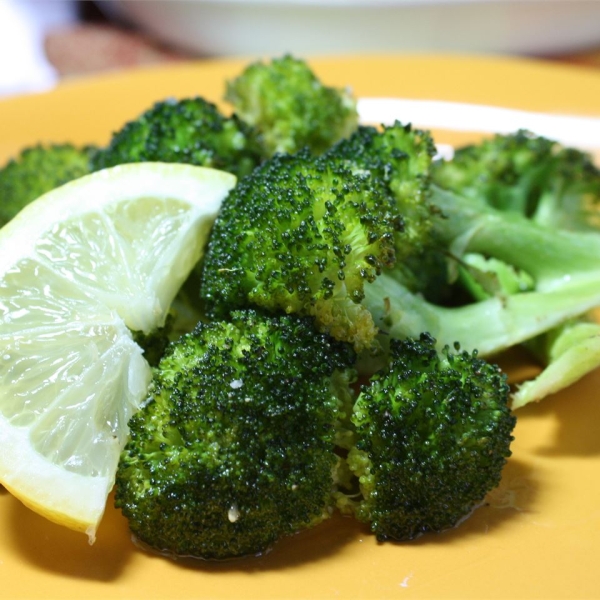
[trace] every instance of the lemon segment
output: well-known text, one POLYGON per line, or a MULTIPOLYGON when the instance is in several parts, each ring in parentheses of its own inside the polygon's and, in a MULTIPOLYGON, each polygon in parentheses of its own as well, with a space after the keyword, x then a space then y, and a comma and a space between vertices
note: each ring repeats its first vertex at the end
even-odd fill
POLYGON ((139 163, 106 169, 60 187, 36 200, 0 231, 0 482, 26 505, 55 522, 86 533, 92 543, 112 485, 121 450, 127 438, 127 422, 145 399, 152 373, 139 347, 133 340, 130 330, 149 332, 163 324, 171 302, 202 252, 206 238, 222 200, 235 183, 235 176, 211 169, 177 164, 139 163))

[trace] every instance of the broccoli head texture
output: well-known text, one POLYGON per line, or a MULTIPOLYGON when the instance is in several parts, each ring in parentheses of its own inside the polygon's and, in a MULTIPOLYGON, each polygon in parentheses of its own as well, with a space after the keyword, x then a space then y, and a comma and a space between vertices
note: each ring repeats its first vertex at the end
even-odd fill
POLYGON ((354 357, 350 348, 316 332, 311 321, 287 316, 267 317, 251 311, 232 313, 230 321, 199 324, 195 330, 170 346, 156 370, 147 405, 130 420, 131 438, 123 451, 116 478, 116 504, 128 519, 132 532, 144 543, 161 552, 212 559, 229 558, 266 552, 278 538, 315 525, 329 516, 333 502, 334 472, 338 459, 334 451, 340 416, 347 401, 354 357))
POLYGON ((228 82, 225 99, 230 102, 241 119, 254 127, 264 157, 269 157, 276 153, 293 153, 307 146, 313 153, 320 154, 336 142, 352 133, 358 125, 356 102, 348 90, 324 86, 305 61, 286 54, 267 63, 257 62, 250 65, 236 78, 228 82))
POLYGON ((68 143, 62 144, 38 145, 24 149, 19 156, 9 161, 0 171, 0 227, 12 219, 25 206, 43 194, 70 181, 90 173, 90 160, 96 149, 91 146, 80 148, 68 143))
POLYGON ((444 301, 449 294, 449 282, 448 259, 444 245, 436 238, 434 225, 441 216, 436 206, 431 200, 431 183, 430 170, 436 149, 430 133, 396 121, 393 125, 378 128, 362 126, 350 137, 339 142, 326 154, 331 161, 340 161, 354 172, 367 173, 388 185, 396 201, 398 209, 403 218, 404 226, 402 235, 396 237, 396 266, 389 275, 401 281, 406 287, 432 301, 444 301))
POLYGON ((588 154, 577 149, 564 147, 556 142, 523 129, 514 133, 497 135, 480 143, 459 148, 452 160, 436 162, 433 166, 432 176, 437 185, 478 202, 486 204, 504 212, 515 212, 546 226, 577 231, 596 230, 600 227, 600 171, 588 154))
POLYGON ((416 250, 426 247, 430 242, 430 234, 434 221, 431 217, 438 211, 430 201, 430 170, 435 150, 435 146, 430 133, 396 121, 393 125, 379 129, 362 125, 354 134, 335 145, 327 154, 328 158, 333 161, 341 161, 356 173, 367 172, 374 178, 384 182, 390 187, 405 222, 405 233, 399 240, 398 256, 403 258, 414 254, 416 250))
POLYGON ((227 117, 220 113, 215 105, 200 97, 177 100, 169 100, 157 103, 137 118, 129 122, 114 134, 108 146, 97 153, 92 164, 95 170, 126 163, 150 161, 185 163, 210 167, 228 171, 240 177, 248 173, 257 165, 259 158, 253 149, 248 127, 234 116, 227 117))
POLYGON ((320 329, 359 348, 368 347, 376 333, 369 311, 361 305, 365 285, 395 263, 395 234, 402 229, 403 223, 387 186, 367 173, 352 173, 346 166, 323 157, 314 158, 305 150, 293 155, 278 155, 266 162, 238 184, 225 200, 211 234, 202 269, 201 295, 209 315, 222 316, 232 309, 258 305, 266 310, 314 316, 320 329))
POLYGON ((427 532, 439 532, 454 526, 471 513, 483 500, 487 492, 498 485, 510 448, 515 420, 507 404, 508 386, 498 368, 477 358, 476 353, 452 351, 447 347, 441 352, 436 351, 434 338, 423 333, 419 339, 393 340, 390 346, 390 364, 374 376, 356 400, 352 420, 356 429, 356 445, 348 454, 348 465, 359 479, 362 498, 355 507, 356 517, 369 524, 379 540, 409 540, 427 532))

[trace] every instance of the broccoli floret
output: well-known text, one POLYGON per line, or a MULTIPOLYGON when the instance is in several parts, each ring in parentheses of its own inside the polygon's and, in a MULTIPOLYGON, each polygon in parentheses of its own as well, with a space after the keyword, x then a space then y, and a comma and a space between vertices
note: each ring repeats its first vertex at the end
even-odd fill
POLYGON ((147 405, 130 421, 131 437, 122 454, 116 480, 116 506, 121 508, 137 538, 161 552, 215 559, 263 553, 280 537, 317 524, 329 516, 333 504, 334 472, 338 459, 334 450, 344 406, 348 401, 354 355, 350 348, 316 332, 311 321, 286 316, 269 318, 250 311, 232 313, 231 321, 202 324, 170 346, 156 371, 147 405))
MULTIPOLYGON (((354 345, 358 351, 373 348, 378 330, 384 333, 377 342, 385 346, 389 337, 414 337, 429 331, 442 347, 458 341, 465 350, 478 349, 481 355, 493 354, 535 336, 600 304, 600 235, 550 231, 520 215, 503 213, 427 183, 427 168, 406 168, 431 159, 430 143, 423 143, 423 134, 397 124, 378 133, 359 131, 350 142, 355 152, 341 152, 337 146, 316 159, 306 152, 290 157, 274 157, 242 182, 225 201, 210 238, 203 268, 201 293, 209 311, 220 312, 252 305, 315 317, 320 329, 354 345), (413 258, 423 252, 437 254, 440 263, 449 255, 458 259, 472 253, 494 258, 532 277, 532 291, 455 307, 424 300, 420 292, 407 284, 406 270, 413 258), (370 141, 360 151, 362 139, 370 141), (370 142, 380 136, 383 143, 370 142)), ((442 268, 415 275, 423 281, 446 283, 442 268)))
POLYGON ((430 134, 426 131, 396 122, 394 125, 377 129, 373 127, 361 126, 354 134, 335 145, 327 154, 327 160, 341 162, 356 173, 370 174, 374 179, 385 182, 392 192, 404 220, 404 235, 398 238, 398 249, 400 257, 405 258, 419 250, 430 246, 436 208, 430 201, 430 171, 433 157, 436 150, 430 134))
POLYGON ((9 161, 0 171, 0 227, 12 219, 22 208, 43 194, 70 181, 90 173, 90 159, 96 149, 91 146, 80 148, 68 143, 62 144, 40 145, 24 149, 18 157, 9 161))
POLYGON ((225 200, 215 223, 204 259, 201 292, 208 313, 220 318, 230 310, 251 305, 270 310, 314 316, 320 328, 340 339, 351 342, 358 348, 369 346, 377 333, 368 310, 361 304, 366 284, 378 277, 383 269, 395 263, 395 233, 404 226, 387 186, 367 174, 354 174, 341 164, 313 157, 305 150, 293 155, 278 155, 266 162, 238 184, 225 200))
MULTIPOLYGON (((459 149, 452 161, 436 163, 433 173, 438 183, 475 202, 509 213, 514 212, 554 230, 570 230, 584 233, 581 242, 589 239, 584 232, 593 232, 596 242, 591 242, 587 250, 593 262, 598 259, 597 239, 600 232, 600 171, 592 163, 588 155, 576 149, 562 147, 557 142, 523 131, 510 135, 500 135, 479 144, 459 149)), ((569 320, 525 343, 545 368, 536 379, 525 383, 513 397, 513 406, 518 407, 564 388, 600 365, 600 354, 597 350, 595 339, 600 329, 584 317, 579 321, 569 320)), ((473 298, 480 300, 493 296, 506 298, 516 293, 534 289, 534 282, 527 272, 515 270, 512 265, 496 258, 488 259, 480 255, 467 254, 463 258, 469 266, 461 269, 460 281, 473 298)), ((572 269, 564 269, 564 275, 569 277, 580 269, 574 264, 572 269)), ((585 262, 580 259, 579 264, 583 267, 585 262)))
POLYGON ((453 191, 474 201, 483 203, 505 212, 515 212, 539 223, 555 228, 579 231, 600 229, 600 171, 587 153, 573 148, 566 148, 554 141, 524 130, 512 134, 498 135, 480 143, 458 148, 452 160, 435 162, 431 176, 440 187, 453 191))
POLYGON ((305 61, 287 55, 267 63, 259 62, 251 64, 235 79, 228 82, 225 99, 230 102, 241 119, 253 126, 258 133, 258 140, 264 157, 269 157, 276 153, 294 153, 307 145, 313 153, 320 153, 355 130, 358 124, 356 102, 349 91, 325 86, 318 78, 305 61))
MULTIPOLYGON (((434 254, 444 250, 456 260, 468 254, 480 254, 489 259, 501 261, 533 282, 531 291, 493 298, 466 306, 448 307, 425 301, 407 284, 406 277, 377 277, 365 290, 364 304, 369 307, 378 327, 392 337, 414 337, 425 331, 430 332, 441 346, 452 345, 457 339, 466 350, 478 349, 482 355, 495 353, 535 336, 598 305, 600 301, 600 271, 598 260, 600 253, 600 235, 593 233, 556 232, 538 224, 515 212, 502 212, 478 200, 451 192, 432 183, 426 187, 427 204, 432 207, 432 243, 427 246, 434 254)), ((356 170, 365 169, 376 174, 385 165, 387 178, 393 186, 395 179, 403 180, 411 176, 397 167, 396 155, 410 154, 411 139, 416 150, 421 146, 420 136, 393 136, 390 131, 402 129, 397 123, 379 133, 387 142, 366 145, 363 151, 355 144, 352 156, 346 156, 356 170)), ((407 204, 404 197, 393 187, 402 208, 407 204)), ((399 269, 394 269, 390 275, 396 275, 399 269)), ((420 175, 420 170, 411 171, 420 175)))
POLYGON ((358 501, 339 497, 344 511, 352 510, 361 521, 368 523, 379 540, 408 540, 427 532, 439 532, 456 525, 482 503, 487 492, 497 486, 510 449, 515 419, 507 405, 508 387, 498 368, 477 358, 476 353, 454 352, 447 347, 440 353, 436 350, 435 341, 426 333, 418 339, 392 340, 390 348, 390 365, 374 376, 356 400, 352 418, 355 427, 356 445, 348 454, 348 465, 359 479, 362 496, 358 501))
POLYGON ((397 260, 393 271, 387 274, 399 280, 413 292, 421 294, 429 300, 437 302, 445 301, 451 293, 449 284, 451 276, 448 270, 448 257, 443 243, 437 237, 435 226, 436 220, 441 216, 437 207, 431 201, 431 179, 430 172, 433 158, 436 152, 433 140, 429 132, 396 121, 395 125, 379 128, 361 126, 349 138, 342 140, 327 152, 327 160, 340 161, 354 172, 371 174, 375 179, 386 182, 394 196, 404 224, 402 235, 396 237, 397 260))
POLYGON ((129 122, 114 134, 108 146, 97 153, 93 162, 95 170, 126 163, 150 161, 186 163, 216 168, 241 176, 250 172, 259 161, 249 136, 249 128, 235 116, 227 117, 221 114, 215 105, 200 97, 177 100, 169 100, 157 103, 137 118, 129 122))

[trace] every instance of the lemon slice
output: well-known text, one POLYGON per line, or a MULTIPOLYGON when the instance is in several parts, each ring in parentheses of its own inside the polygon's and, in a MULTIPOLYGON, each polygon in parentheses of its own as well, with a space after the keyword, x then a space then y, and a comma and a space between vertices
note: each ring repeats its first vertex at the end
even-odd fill
POLYGON ((224 197, 235 183, 235 176, 217 170, 178 164, 140 163, 111 168, 84 177, 48 193, 28 206, 0 232, 0 482, 25 504, 51 520, 88 534, 92 544, 113 483, 120 452, 126 440, 128 420, 144 400, 152 373, 139 346, 133 341, 130 330, 149 332, 164 323, 171 301, 201 254, 209 229, 224 197))

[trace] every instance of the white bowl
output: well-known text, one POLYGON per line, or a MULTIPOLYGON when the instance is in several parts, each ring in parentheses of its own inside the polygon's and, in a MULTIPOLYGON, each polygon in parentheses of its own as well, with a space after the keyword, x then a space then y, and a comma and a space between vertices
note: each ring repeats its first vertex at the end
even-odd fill
POLYGON ((205 56, 258 55, 278 55, 289 52, 299 55, 428 51, 504 53, 511 54, 544 54, 573 52, 600 44, 600 0, 277 0, 112 0, 99 3, 104 10, 125 18, 166 43, 205 56))

